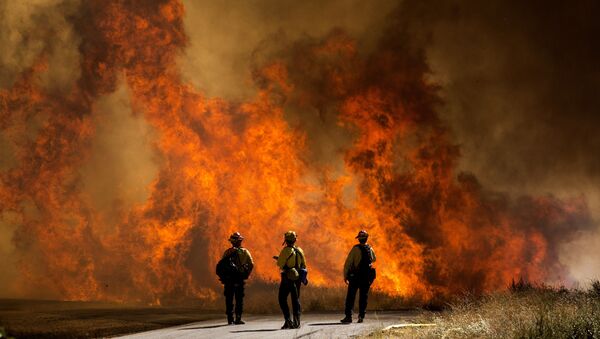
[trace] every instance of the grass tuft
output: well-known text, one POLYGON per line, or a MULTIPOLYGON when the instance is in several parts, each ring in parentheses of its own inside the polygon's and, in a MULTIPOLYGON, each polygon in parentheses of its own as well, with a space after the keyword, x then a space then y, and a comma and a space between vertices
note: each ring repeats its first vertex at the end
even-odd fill
POLYGON ((595 280, 591 282, 591 287, 589 290, 589 294, 593 297, 600 298, 600 282, 599 280, 595 280))

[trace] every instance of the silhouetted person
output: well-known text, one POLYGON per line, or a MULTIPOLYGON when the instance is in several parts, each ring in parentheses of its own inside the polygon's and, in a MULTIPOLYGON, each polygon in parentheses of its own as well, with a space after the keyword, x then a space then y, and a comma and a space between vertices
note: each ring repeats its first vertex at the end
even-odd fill
POLYGON ((345 318, 340 321, 343 323, 352 323, 352 311, 354 304, 357 290, 359 292, 359 312, 358 323, 363 322, 366 312, 369 289, 375 277, 375 269, 371 267, 372 263, 376 260, 375 254, 372 248, 367 244, 368 234, 365 230, 361 230, 356 237, 360 243, 353 247, 349 253, 344 266, 344 281, 348 284, 348 288, 345 305, 345 318))
POLYGON ((273 257, 277 259, 277 264, 281 270, 281 280, 278 297, 280 306, 285 320, 282 329, 300 328, 300 323, 301 307, 299 299, 300 295, 300 286, 303 279, 307 283, 305 276, 301 277, 302 270, 306 273, 306 263, 303 250, 295 245, 297 237, 295 231, 287 231, 284 236, 284 242, 285 246, 281 251, 278 257, 273 257), (291 301, 293 313, 293 323, 290 319, 290 313, 287 301, 288 295, 291 295, 291 301))
POLYGON ((217 274, 224 285, 224 292, 226 308, 226 312, 228 324, 245 324, 242 320, 244 289, 245 280, 249 277, 254 265, 250 252, 245 248, 241 247, 242 240, 244 239, 239 232, 235 232, 230 236, 229 240, 233 246, 224 252, 223 257, 217 265, 217 274), (233 302, 235 297, 235 321, 233 316, 234 310, 233 302))

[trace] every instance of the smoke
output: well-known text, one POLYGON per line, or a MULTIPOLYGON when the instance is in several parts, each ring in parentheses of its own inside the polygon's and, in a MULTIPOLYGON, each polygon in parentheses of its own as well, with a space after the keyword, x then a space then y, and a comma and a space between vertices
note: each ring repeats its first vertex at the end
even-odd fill
MULTIPOLYGON (((359 53, 367 53, 372 50, 390 16, 402 18, 414 47, 421 48, 431 68, 429 78, 440 85, 440 95, 445 103, 437 108, 442 119, 449 124, 455 142, 460 146, 461 157, 456 160, 460 169, 474 173, 484 187, 508 193, 512 196, 553 194, 565 198, 583 195, 595 220, 600 217, 599 168, 597 153, 600 148, 600 140, 596 131, 598 99, 595 93, 600 81, 598 62, 600 50, 593 42, 600 31, 598 22, 593 14, 598 12, 598 2, 586 1, 570 4, 558 1, 537 1, 525 3, 514 1, 432 1, 376 1, 361 8, 342 2, 330 2, 318 11, 311 10, 311 3, 285 4, 262 1, 247 6, 186 4, 186 27, 191 41, 183 64, 187 76, 199 87, 214 95, 229 97, 248 95, 248 85, 249 67, 265 49, 273 48, 274 38, 278 39, 277 47, 288 46, 299 37, 322 36, 335 27, 341 27, 359 43, 359 53)), ((340 150, 348 141, 348 133, 338 126, 335 116, 322 114, 314 107, 288 107, 286 119, 308 132, 312 161, 324 159, 341 172, 343 154, 340 150)), ((598 256, 589 240, 595 232, 581 234, 582 241, 563 247, 562 260, 570 267, 574 278, 583 282, 600 274, 587 262, 598 256)))
MULTIPOLYGON (((450 125, 456 140, 461 146, 460 168, 474 172, 485 186, 508 192, 512 195, 552 193, 562 197, 583 195, 587 200, 596 225, 600 217, 600 195, 598 189, 600 174, 597 154, 600 147, 600 140, 596 128, 598 121, 597 107, 600 103, 595 92, 600 84, 599 47, 592 42, 600 31, 600 25, 593 15, 600 9, 597 2, 586 1, 570 4, 558 1, 530 2, 427 1, 411 5, 412 13, 407 17, 422 18, 422 24, 429 33, 428 57, 432 70, 432 78, 440 84, 445 105, 441 107, 441 115, 450 125)), ((596 264, 591 264, 598 255, 593 243, 599 239, 595 229, 580 235, 581 239, 561 248, 561 258, 569 267, 573 278, 584 283, 600 275, 596 264)))
POLYGON ((563 190, 582 179, 598 177, 597 158, 592 156, 599 144, 593 126, 596 120, 594 91, 599 81, 597 61, 600 51, 590 42, 600 29, 598 24, 589 13, 596 12, 598 4, 589 0, 569 5, 561 2, 529 2, 482 3, 472 2, 446 2, 441 11, 429 12, 427 3, 420 10, 428 15, 425 20, 433 22, 428 53, 435 78, 441 82, 445 99, 444 114, 451 123, 464 152, 462 164, 479 172, 484 181, 513 190, 519 187, 529 191, 538 190, 540 185, 563 190))
POLYGON ((253 94, 255 90, 252 82, 251 71, 254 60, 252 54, 264 44, 272 45, 274 39, 283 39, 291 41, 308 36, 323 36, 336 27, 341 27, 355 38, 361 40, 361 51, 365 52, 372 48, 374 41, 373 37, 380 31, 390 10, 397 5, 397 1, 379 0, 366 2, 355 0, 285 2, 273 0, 247 1, 241 3, 229 0, 216 3, 191 1, 183 1, 186 10, 184 24, 190 42, 182 59, 183 76, 208 95, 238 100, 253 94))
POLYGON ((1 268, 20 276, 21 288, 3 289, 10 296, 42 291, 48 296, 70 299, 136 300, 153 302, 188 297, 214 298, 212 270, 230 231, 241 230, 257 260, 256 279, 267 280, 278 278, 269 256, 278 249, 273 241, 289 228, 295 228, 310 259, 314 285, 339 285, 341 263, 357 229, 368 224, 382 263, 378 288, 387 293, 427 298, 466 290, 479 292, 502 288, 511 279, 519 276, 552 282, 585 277, 588 255, 573 249, 594 247, 595 241, 572 242, 594 229, 587 202, 597 214, 598 203, 596 154, 600 143, 594 131, 599 50, 590 43, 598 30, 592 1, 575 6, 553 3, 403 1, 347 1, 287 3, 268 1, 214 3, 163 1, 134 5, 126 1, 99 2, 45 1, 26 6, 3 1, 0 40, 10 47, 0 51, 1 202, 0 243, 8 259, 1 268), (318 255, 325 249, 340 256, 334 258, 318 255))
MULTIPOLYGON (((77 65, 79 57, 78 47, 79 41, 78 37, 69 21, 69 17, 75 14, 79 1, 52 1, 45 0, 28 2, 0 1, 0 73, 0 89, 9 89, 32 68, 39 67, 42 62, 44 70, 32 80, 50 92, 63 93, 70 91, 79 74, 79 68, 72 66, 77 65)), ((47 118, 43 113, 37 114, 33 108, 23 111, 21 115, 12 112, 14 99, 4 97, 0 105, 2 109, 0 115, 0 169, 7 172, 16 165, 19 159, 15 153, 19 147, 32 141, 47 118)), ((27 282, 19 268, 23 256, 15 242, 16 234, 23 226, 23 220, 18 213, 2 210, 0 221, 0 248, 1 254, 0 269, 5 277, 0 284, 3 296, 17 297, 25 295, 20 286, 27 282)), ((23 202, 20 208, 33 216, 37 213, 30 202, 23 202)), ((26 296, 34 296, 47 295, 47 293, 28 289, 26 296)), ((6 206, 11 199, 2 195, 3 202, 0 206, 6 206)))
POLYGON ((14 233, 18 226, 18 224, 10 222, 9 216, 3 214, 0 223, 0 255, 3 258, 0 262, 0 270, 6 278, 0 282, 0 288, 5 296, 14 296, 16 293, 16 288, 14 285, 14 278, 18 276, 17 263, 17 257, 15 251, 15 247, 11 240, 14 233))
POLYGON ((378 46, 365 61, 356 54, 351 40, 344 33, 334 32, 324 39, 307 39, 284 48, 290 54, 283 54, 298 100, 322 112, 340 114, 343 125, 355 131, 353 146, 345 148, 345 159, 348 166, 363 177, 359 194, 359 205, 378 210, 381 233, 396 232, 395 236, 386 240, 399 257, 408 258, 398 273, 400 279, 417 284, 420 273, 437 292, 456 292, 464 287, 476 292, 504 287, 510 277, 505 274, 519 267, 519 274, 531 280, 542 279, 553 282, 568 280, 568 274, 559 263, 559 245, 574 239, 578 232, 593 228, 584 199, 576 198, 560 200, 551 195, 539 197, 524 196, 514 199, 507 195, 481 186, 475 176, 459 172, 456 184, 454 168, 458 158, 458 149, 449 139, 448 130, 438 118, 435 109, 439 104, 435 85, 422 79, 429 70, 423 54, 431 38, 410 22, 412 18, 422 18, 403 6, 392 16, 378 46))
POLYGON ((92 141, 91 155, 82 168, 83 194, 90 196, 92 205, 105 219, 100 224, 111 228, 105 232, 110 232, 119 222, 118 218, 122 212, 146 201, 149 195, 149 186, 157 175, 159 159, 151 147, 155 135, 142 116, 132 114, 131 105, 129 98, 130 93, 125 85, 121 84, 115 92, 98 100, 98 108, 95 117, 96 132, 92 141))
POLYGON ((37 0, 26 2, 4 1, 0 2, 0 15, 2 19, 0 26, 0 43, 3 47, 0 51, 0 87, 8 87, 12 85, 20 73, 30 67, 44 54, 48 60, 48 70, 39 80, 47 87, 59 91, 69 91, 78 76, 79 68, 73 66, 78 64, 79 57, 78 46, 80 40, 69 21, 72 16, 76 15, 79 4, 78 0, 37 0))
MULTIPOLYGON (((180 61, 184 77, 208 95, 221 97, 236 101, 249 99, 256 91, 252 72, 272 59, 277 52, 299 39, 324 36, 336 28, 341 28, 359 42, 359 53, 367 54, 372 49, 390 11, 398 5, 396 1, 383 0, 365 2, 361 1, 306 1, 294 3, 268 0, 239 3, 230 1, 215 3, 184 1, 186 11, 184 24, 189 38, 189 45, 180 61)), ((286 120, 293 126, 307 132, 310 151, 308 157, 310 161, 329 168, 337 175, 343 175, 343 147, 351 141, 350 133, 338 125, 335 115, 328 115, 311 106, 299 106, 295 103, 286 102, 286 120)), ((353 199, 353 188, 347 187, 346 202, 351 203, 353 199)), ((313 174, 305 179, 310 182, 319 181, 313 174)))

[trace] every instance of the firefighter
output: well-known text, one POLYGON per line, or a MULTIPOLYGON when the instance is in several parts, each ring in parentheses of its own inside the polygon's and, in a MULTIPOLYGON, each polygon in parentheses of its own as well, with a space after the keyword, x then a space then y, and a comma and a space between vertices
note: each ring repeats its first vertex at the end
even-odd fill
POLYGON ((371 246, 367 244, 368 234, 365 230, 361 230, 356 237, 360 243, 353 247, 349 253, 344 266, 344 280, 348 287, 345 305, 345 317, 340 321, 343 323, 352 323, 352 312, 357 291, 359 291, 359 312, 358 323, 362 323, 366 313, 368 294, 371 285, 375 277, 375 270, 371 265, 377 259, 371 246))
POLYGON ((239 232, 235 232, 229 237, 232 247, 227 249, 224 253, 220 263, 226 267, 220 277, 224 285, 224 293, 225 299, 227 320, 229 325, 234 324, 246 324, 242 319, 243 307, 244 287, 245 281, 249 276, 253 268, 254 264, 251 254, 246 248, 241 247, 243 237, 239 232), (233 316, 234 308, 233 302, 235 297, 235 321, 233 316))
POLYGON ((306 275, 302 276, 302 272, 306 273, 306 262, 303 250, 295 244, 298 235, 293 231, 289 231, 284 234, 284 247, 281 251, 278 257, 274 257, 281 271, 281 280, 278 297, 278 300, 285 320, 282 329, 300 328, 300 322, 301 306, 299 299, 301 282, 304 280, 307 284, 306 275), (293 322, 290 318, 290 313, 287 301, 288 295, 291 295, 291 301, 293 313, 293 322))

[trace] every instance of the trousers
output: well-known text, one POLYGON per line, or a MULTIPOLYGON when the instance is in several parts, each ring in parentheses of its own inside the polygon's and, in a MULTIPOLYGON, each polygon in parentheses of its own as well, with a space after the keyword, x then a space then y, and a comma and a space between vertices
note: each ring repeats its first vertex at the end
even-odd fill
POLYGON ((228 283, 224 284, 224 292, 226 307, 226 313, 228 316, 232 316, 234 311, 234 307, 233 303, 235 298, 235 313, 237 316, 241 316, 243 312, 244 285, 243 280, 242 282, 228 283))
POLYGON ((370 282, 366 279, 357 279, 355 280, 350 280, 349 282, 346 299, 345 306, 345 315, 351 318, 352 314, 352 310, 354 306, 357 291, 359 291, 359 317, 364 317, 366 313, 367 304, 368 300, 368 294, 370 287, 370 282))
POLYGON ((281 283, 279 289, 278 299, 281 310, 285 319, 290 319, 290 314, 289 307, 287 301, 288 295, 291 295, 291 301, 293 314, 300 315, 301 311, 301 307, 299 299, 300 295, 300 287, 301 283, 299 280, 295 281, 290 280, 282 276, 281 283))

